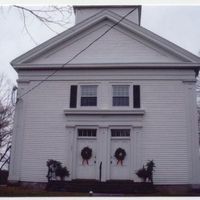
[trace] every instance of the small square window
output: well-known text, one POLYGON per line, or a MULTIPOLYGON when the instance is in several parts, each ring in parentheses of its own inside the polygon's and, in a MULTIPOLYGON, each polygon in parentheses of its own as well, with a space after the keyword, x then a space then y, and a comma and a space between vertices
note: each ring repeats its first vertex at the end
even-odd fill
POLYGON ((82 85, 81 88, 81 106, 97 106, 97 86, 95 85, 82 85))
POLYGON ((129 106, 129 86, 127 85, 114 85, 113 88, 113 106, 129 106))

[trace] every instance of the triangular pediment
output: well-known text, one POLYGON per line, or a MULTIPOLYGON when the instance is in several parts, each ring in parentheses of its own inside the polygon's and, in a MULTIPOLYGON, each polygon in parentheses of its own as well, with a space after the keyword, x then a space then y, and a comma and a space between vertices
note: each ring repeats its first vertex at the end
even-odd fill
POLYGON ((31 64, 36 65, 61 65, 66 63, 74 57, 77 57, 68 64, 99 64, 119 63, 123 64, 134 63, 144 63, 148 64, 157 63, 195 63, 199 62, 199 58, 179 47, 143 28, 125 19, 125 20, 110 30, 109 29, 120 19, 117 15, 107 11, 100 14, 93 19, 90 19, 77 25, 65 32, 46 42, 25 54, 19 57, 12 62, 14 66, 27 64, 30 66, 31 64), (102 35, 108 30, 109 30, 105 35, 102 35))
MULTIPOLYGON (((133 34, 124 32, 125 31, 118 29, 114 28, 111 30, 101 38, 89 47, 82 52, 78 57, 74 59, 71 63, 75 64, 98 63, 134 63, 147 62, 145 63, 154 62, 181 62, 186 61, 179 57, 172 55, 162 49, 143 40, 137 37, 133 34)), ((64 64, 79 52, 81 51, 97 38, 111 27, 107 24, 101 24, 96 30, 88 32, 72 39, 74 40, 64 44, 63 44, 56 48, 51 50, 45 54, 38 57, 29 62, 36 64, 64 64)))

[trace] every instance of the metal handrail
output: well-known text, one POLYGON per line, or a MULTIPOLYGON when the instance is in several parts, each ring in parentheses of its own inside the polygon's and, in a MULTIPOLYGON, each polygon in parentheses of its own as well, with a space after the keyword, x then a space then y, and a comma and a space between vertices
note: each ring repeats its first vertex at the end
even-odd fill
POLYGON ((101 182, 102 170, 102 162, 101 160, 99 167, 99 179, 101 182))

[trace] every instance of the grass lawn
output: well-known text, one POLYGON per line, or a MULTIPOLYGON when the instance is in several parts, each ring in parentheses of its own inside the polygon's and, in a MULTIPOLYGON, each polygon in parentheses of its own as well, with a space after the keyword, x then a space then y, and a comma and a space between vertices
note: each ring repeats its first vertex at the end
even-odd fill
MULTIPOLYGON (((18 186, 0 186, 0 197, 37 197, 41 196, 45 197, 56 196, 89 196, 89 194, 88 193, 68 192, 53 192, 43 190, 35 189, 31 189, 18 186)), ((189 192, 185 192, 178 190, 168 191, 164 190, 166 191, 158 191, 154 193, 148 194, 133 194, 123 195, 101 194, 94 194, 94 196, 200 196, 200 191, 196 192, 188 191, 189 192)))
POLYGON ((34 197, 41 196, 89 196, 88 194, 84 193, 79 193, 61 192, 53 192, 42 190, 31 189, 25 188, 18 186, 0 186, 0 197, 31 197, 36 196, 34 197))

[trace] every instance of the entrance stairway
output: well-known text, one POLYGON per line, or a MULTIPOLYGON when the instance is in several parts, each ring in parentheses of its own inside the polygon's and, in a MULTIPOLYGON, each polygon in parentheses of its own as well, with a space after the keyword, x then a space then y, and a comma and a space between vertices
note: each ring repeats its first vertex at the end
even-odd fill
POLYGON ((152 193, 154 190, 154 186, 150 183, 138 183, 128 180, 119 180, 102 182, 95 180, 74 180, 70 181, 51 181, 47 184, 47 188, 45 189, 52 191, 58 191, 79 192, 88 193, 91 191, 94 193, 105 193, 120 194, 124 194, 145 193, 152 193))

